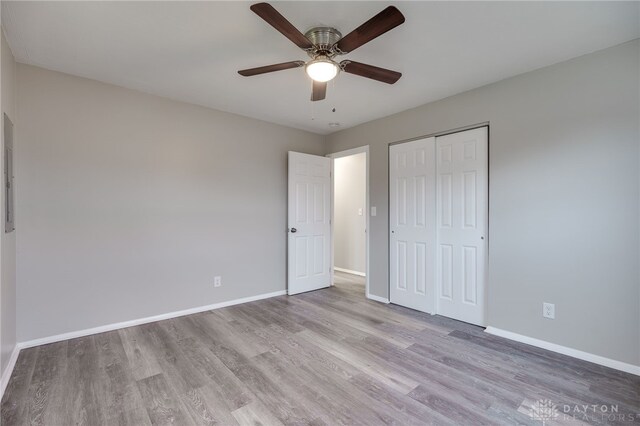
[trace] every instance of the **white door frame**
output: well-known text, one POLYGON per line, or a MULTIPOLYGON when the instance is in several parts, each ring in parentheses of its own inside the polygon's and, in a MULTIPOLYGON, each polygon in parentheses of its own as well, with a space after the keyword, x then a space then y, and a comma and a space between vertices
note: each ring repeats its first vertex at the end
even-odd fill
MULTIPOLYGON (((491 204, 490 200, 491 196, 491 188, 490 184, 491 176, 490 162, 491 156, 490 150, 491 144, 491 132, 490 121, 479 123, 439 132, 397 141, 388 144, 387 149, 387 164, 390 158, 389 149, 392 145, 400 144, 433 137, 443 136, 484 127, 487 128, 488 157, 487 172, 488 178, 487 201, 487 232, 486 239, 485 282, 485 312, 485 321, 486 321, 488 310, 488 298, 490 283, 490 270, 489 266, 490 248, 490 218, 491 204)), ((388 271, 391 271, 391 239, 387 235, 387 253, 388 271)), ((391 205, 389 195, 387 205, 389 221, 388 219, 387 229, 388 234, 391 226, 390 217, 391 205)), ((438 314, 437 309, 438 305, 437 294, 435 290, 433 296, 434 310, 431 315, 438 314)), ((368 186, 369 180, 368 171, 369 157, 367 154, 367 198, 369 190, 368 186)), ((389 275, 387 278, 389 299, 391 292, 391 280, 389 275)), ((367 269, 368 267, 368 235, 367 233, 367 269)), ((367 297, 369 297, 368 288, 367 286, 367 297)))
POLYGON ((366 298, 371 299, 370 290, 370 264, 369 260, 370 230, 370 198, 369 194, 370 190, 369 181, 370 160, 369 149, 369 145, 359 147, 325 155, 332 159, 331 164, 331 224, 330 228, 331 236, 331 285, 334 285, 334 206, 334 160, 340 158, 362 153, 366 153, 366 165, 365 212, 366 247, 365 260, 365 278, 366 298))

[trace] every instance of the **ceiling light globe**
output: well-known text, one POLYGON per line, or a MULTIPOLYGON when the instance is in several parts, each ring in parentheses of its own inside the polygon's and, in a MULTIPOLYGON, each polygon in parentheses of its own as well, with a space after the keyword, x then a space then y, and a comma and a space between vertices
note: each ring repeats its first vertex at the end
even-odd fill
POLYGON ((332 80, 337 75, 339 68, 337 64, 329 59, 324 58, 321 58, 310 61, 305 67, 305 70, 309 77, 318 82, 326 82, 332 80))

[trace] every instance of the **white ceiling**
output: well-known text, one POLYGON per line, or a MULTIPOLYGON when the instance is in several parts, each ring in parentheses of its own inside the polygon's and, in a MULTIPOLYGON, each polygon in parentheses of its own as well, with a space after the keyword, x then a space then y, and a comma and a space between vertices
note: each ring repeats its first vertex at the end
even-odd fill
POLYGON ((640 37, 640 3, 636 2, 302 2, 273 2, 274 6, 302 32, 316 25, 335 26, 344 35, 390 4, 396 5, 407 18, 404 24, 344 57, 402 72, 403 76, 394 86, 343 73, 329 87, 326 101, 309 102, 310 82, 301 68, 246 78, 235 72, 240 69, 307 58, 301 50, 249 10, 250 2, 20 2, 2 1, 2 24, 17 61, 196 104, 324 134, 337 130, 328 126, 328 122, 340 122, 343 129, 512 76, 640 37))

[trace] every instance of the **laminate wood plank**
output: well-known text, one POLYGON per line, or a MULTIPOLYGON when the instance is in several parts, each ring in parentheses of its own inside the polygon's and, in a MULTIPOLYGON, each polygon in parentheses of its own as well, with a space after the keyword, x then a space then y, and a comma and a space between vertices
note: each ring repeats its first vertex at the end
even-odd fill
POLYGON ((140 327, 130 327, 118 330, 126 356, 132 371, 135 380, 139 380, 162 373, 162 369, 157 362, 154 351, 148 344, 143 334, 143 329, 140 327))
POLYGON ((38 353, 40 348, 36 347, 23 350, 20 353, 3 397, 0 411, 1 415, 0 420, 0 424, 5 425, 15 425, 24 423, 27 418, 27 403, 29 400, 28 393, 32 375, 34 370, 38 353))
POLYGON ((285 310, 285 312, 271 309, 267 300, 267 303, 253 302, 253 306, 246 306, 242 311, 246 316, 250 316, 256 311, 264 320, 261 326, 273 324, 278 326, 290 333, 295 333, 304 330, 304 328, 298 320, 294 317, 290 317, 285 310))
POLYGON ((87 336, 68 341, 66 358, 67 362, 67 367, 64 377, 64 391, 57 393, 63 395, 62 411, 59 409, 47 414, 47 420, 54 418, 54 424, 94 425, 104 423, 104 408, 96 393, 96 384, 100 379, 98 368, 98 354, 94 336, 87 336))
POLYGON ((195 320, 201 322, 206 328, 216 343, 221 343, 234 348, 247 357, 251 357, 268 351, 268 347, 251 338, 251 329, 241 327, 238 320, 230 321, 222 321, 215 311, 211 312, 207 312, 195 318, 195 320))
MULTIPOLYGON (((310 400, 323 401, 320 405, 325 408, 318 416, 322 419, 328 411, 332 417, 323 419, 328 423, 351 424, 374 424, 379 423, 381 418, 387 414, 374 409, 366 408, 373 406, 369 397, 358 389, 351 386, 346 380, 358 373, 357 369, 323 351, 318 351, 316 346, 314 352, 311 344, 294 336, 287 335, 285 330, 273 324, 260 331, 255 332, 273 343, 278 350, 259 355, 256 359, 264 362, 270 368, 283 377, 279 382, 295 380, 294 389, 304 388, 308 384, 313 384, 313 389, 318 391, 317 395, 307 390, 310 400), (357 418, 352 417, 357 412, 357 418)), ((398 421, 406 415, 401 413, 395 413, 398 421)), ((316 405, 308 402, 305 406, 316 405)))
POLYGON ((405 413, 415 419, 412 423, 423 424, 451 425, 455 424, 451 419, 415 400, 402 393, 397 391, 366 374, 359 374, 349 379, 351 384, 369 395, 379 406, 388 407, 392 407, 397 410, 405 413))
POLYGON ((346 362, 358 367, 362 371, 381 381, 390 387, 403 393, 407 393, 420 384, 410 377, 396 372, 394 365, 385 365, 374 358, 350 346, 329 339, 319 334, 309 330, 306 330, 297 334, 308 341, 313 343, 321 348, 346 362))
POLYGON ((30 425, 44 425, 48 423, 48 419, 57 415, 57 407, 65 403, 64 395, 61 391, 65 386, 63 381, 67 375, 68 353, 68 341, 45 345, 39 348, 38 356, 31 380, 29 391, 29 406, 28 408, 30 425))
POLYGON ((449 395, 438 392, 442 389, 434 389, 421 385, 411 391, 408 396, 454 421, 456 424, 481 424, 486 425, 495 424, 499 424, 496 420, 493 421, 487 417, 483 416, 483 411, 476 408, 472 405, 468 405, 463 401, 449 395))
MULTIPOLYGON (((369 319, 365 316, 344 310, 331 304, 321 304, 324 315, 330 314, 335 320, 358 330, 369 335, 375 335, 390 342, 400 347, 405 348, 414 343, 414 337, 407 338, 404 333, 407 329, 402 329, 403 333, 397 333, 392 329, 394 325, 379 318, 374 321, 369 319)), ((308 300, 303 303, 311 303, 308 300)))
POLYGON ((196 424, 189 415, 186 414, 178 397, 173 391, 162 373, 136 381, 146 410, 153 425, 189 425, 196 424))
POLYGON ((405 348, 414 343, 414 341, 395 335, 387 333, 380 329, 376 328, 374 324, 367 322, 363 322, 348 315, 342 314, 339 309, 334 308, 327 305, 316 305, 312 302, 300 299, 292 301, 308 308, 311 311, 315 311, 317 315, 322 315, 329 318, 333 328, 341 328, 346 326, 361 332, 365 335, 373 334, 385 339, 394 344, 400 347, 405 348))
POLYGON ((218 394, 228 411, 233 411, 255 400, 255 398, 243 383, 218 359, 206 344, 194 337, 189 337, 181 341, 181 347, 186 356, 190 359, 196 369, 208 377, 207 386, 213 387, 215 390, 219 390, 218 394))
POLYGON ((390 309, 386 305, 365 298, 353 300, 345 297, 339 297, 326 302, 327 304, 344 312, 348 312, 355 315, 366 313, 366 317, 370 322, 380 324, 385 323, 399 325, 405 329, 418 331, 426 328, 427 324, 423 321, 421 321, 410 315, 403 315, 390 309))
POLYGON ((311 422, 314 418, 306 409, 297 406, 291 402, 295 395, 288 395, 283 392, 279 385, 271 380, 249 359, 233 349, 222 346, 216 346, 211 349, 214 353, 247 387, 251 389, 258 399, 264 404, 267 409, 277 417, 280 421, 286 425, 291 424, 306 424, 311 422))
POLYGON ((273 353, 280 352, 294 365, 302 362, 308 364, 312 364, 318 368, 329 372, 345 379, 349 379, 360 372, 355 366, 347 363, 327 352, 319 349, 316 345, 302 338, 295 334, 291 334, 277 325, 273 324, 269 326, 255 331, 255 334, 264 340, 270 342, 275 345, 276 351, 269 351, 273 353))
POLYGON ((284 383, 304 398, 304 406, 322 408, 320 411, 313 413, 328 424, 364 425, 377 424, 417 424, 417 419, 413 418, 405 413, 392 407, 381 407, 366 393, 362 391, 341 377, 329 370, 321 371, 317 367, 300 362, 292 368, 291 363, 274 353, 265 353, 255 358, 260 363, 277 375, 278 383, 284 383), (319 402, 314 404, 313 400, 319 402))
MULTIPOLYGON (((290 402, 293 406, 303 408, 311 419, 315 419, 323 424, 356 424, 354 420, 350 417, 351 422, 345 423, 344 408, 337 406, 320 391, 320 382, 304 374, 301 364, 293 365, 287 361, 287 367, 283 368, 280 362, 281 358, 276 354, 268 352, 255 356, 252 361, 256 366, 268 379, 277 384, 282 391, 289 396, 290 402)), ((355 410, 356 406, 351 408, 355 410)))
POLYGON ((383 340, 372 338, 368 338, 363 345, 364 349, 383 360, 387 359, 392 360, 401 357, 404 361, 399 367, 404 374, 413 377, 432 392, 443 397, 458 401, 463 400, 465 405, 480 413, 491 409, 497 412, 515 410, 524 397, 513 392, 507 392, 501 388, 485 382, 475 377, 459 373, 456 369, 430 359, 417 356, 409 351, 401 351, 383 340))
POLYGON ((151 425, 150 419, 143 403, 119 333, 116 330, 94 336, 98 352, 99 379, 93 382, 97 397, 103 407, 103 424, 134 425, 151 425))
MULTIPOLYGON (((284 384, 297 393, 299 398, 306 397, 303 403, 304 407, 323 407, 320 411, 312 413, 328 424, 376 424, 380 415, 376 410, 367 409, 370 405, 368 400, 364 401, 358 390, 354 388, 349 389, 349 384, 343 374, 338 370, 331 368, 329 363, 312 363, 299 351, 286 351, 289 342, 272 334, 268 336, 278 348, 285 348, 281 351, 273 351, 262 354, 254 358, 264 369, 276 375, 274 379, 279 383, 284 384), (329 418, 327 413, 331 413, 329 418)), ((273 330, 279 327, 273 324, 269 328, 273 330)))
POLYGON ((224 389, 218 386, 209 385, 196 389, 192 389, 180 397, 187 412, 192 418, 195 424, 202 425, 237 425, 237 422, 226 402, 226 398, 224 394, 224 389))
POLYGON ((273 318, 270 317, 263 312, 260 307, 261 305, 260 301, 256 302, 250 302, 245 304, 237 305, 232 307, 234 316, 233 322, 240 320, 245 320, 241 322, 247 323, 250 328, 266 326, 273 323, 273 318))
POLYGON ((206 381, 201 371, 196 368, 185 355, 182 350, 182 346, 179 341, 175 340, 167 330, 175 320, 168 320, 144 325, 144 334, 152 348, 154 348, 157 362, 160 366, 163 372, 164 377, 179 394, 183 394, 195 388, 199 388, 205 385, 206 381))
MULTIPOLYGON (((334 376, 333 371, 319 371, 317 367, 302 363, 296 371, 296 376, 300 377, 305 383, 313 383, 314 388, 322 395, 319 399, 322 404, 331 415, 326 421, 330 424, 337 422, 349 425, 358 424, 370 425, 377 424, 424 425, 424 419, 415 417, 410 413, 390 405, 379 404, 378 400, 349 381, 339 376, 334 376)), ((281 364, 282 370, 286 372, 288 368, 283 362, 282 358, 272 354, 263 354, 262 357, 271 357, 272 364, 281 364)))
POLYGON ((266 426, 284 426, 263 404, 258 401, 255 401, 251 403, 232 412, 232 413, 238 424, 243 425, 266 426))
POLYGON ((296 318, 301 325, 306 329, 308 325, 315 326, 320 326, 333 331, 338 336, 339 334, 346 335, 356 335, 365 338, 368 334, 341 321, 340 317, 334 316, 328 316, 326 312, 322 308, 308 304, 301 304, 299 300, 273 301, 282 305, 280 309, 285 310, 290 317, 296 318))

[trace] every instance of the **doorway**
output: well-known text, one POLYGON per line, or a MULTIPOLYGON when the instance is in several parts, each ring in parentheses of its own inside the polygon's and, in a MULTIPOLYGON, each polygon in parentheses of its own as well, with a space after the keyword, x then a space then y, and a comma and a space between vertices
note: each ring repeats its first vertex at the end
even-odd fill
POLYGON ((488 242, 488 126, 430 137, 390 146, 389 154, 390 262, 390 298, 392 303, 429 313, 442 315, 481 326, 487 325, 485 316, 488 242))
POLYGON ((368 146, 327 155, 332 159, 331 183, 332 233, 332 285, 340 286, 347 290, 369 297, 368 257, 368 235, 367 231, 369 219, 368 180, 368 165, 369 161, 368 146))

